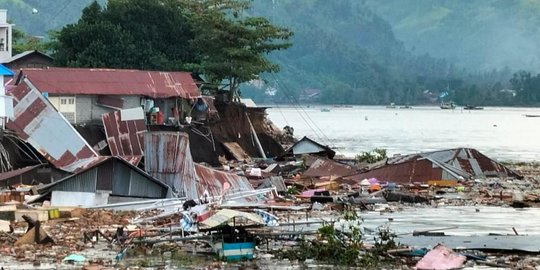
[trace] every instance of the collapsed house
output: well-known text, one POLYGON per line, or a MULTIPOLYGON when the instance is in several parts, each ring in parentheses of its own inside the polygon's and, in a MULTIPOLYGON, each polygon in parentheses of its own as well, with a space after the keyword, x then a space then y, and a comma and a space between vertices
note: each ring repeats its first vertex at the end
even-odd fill
POLYGON ((335 151, 334 151, 329 147, 321 144, 305 136, 304 137, 291 146, 289 149, 287 149, 282 157, 291 157, 303 155, 314 155, 326 157, 330 159, 333 159, 335 155, 335 151))
MULTIPOLYGON (((135 199, 148 198, 165 198, 171 194, 163 188, 172 186, 177 195, 191 199, 197 199, 203 196, 214 198, 226 194, 253 190, 246 178, 233 174, 219 171, 197 164, 191 154, 190 145, 195 145, 200 153, 200 140, 190 140, 191 135, 204 137, 204 145, 213 147, 215 153, 218 147, 234 146, 243 151, 239 144, 244 144, 237 128, 241 126, 246 138, 258 136, 253 127, 264 131, 263 114, 256 114, 252 123, 246 111, 223 108, 227 122, 212 127, 225 142, 208 138, 201 130, 205 124, 197 121, 217 112, 211 97, 202 97, 190 73, 102 69, 51 68, 47 69, 22 69, 17 78, 17 83, 7 94, 13 101, 13 115, 7 125, 9 132, 38 153, 44 160, 38 157, 33 161, 41 164, 46 160, 61 173, 45 177, 44 184, 50 183, 40 190, 41 195, 62 192, 108 193, 109 198, 106 202, 119 201, 118 197, 135 199), (102 138, 95 130, 84 129, 97 123, 101 125, 102 138), (138 188, 141 184, 155 186, 155 190, 142 190, 138 188), (239 123, 228 125, 235 114, 239 114, 239 123), (136 190, 118 189, 117 183, 136 190), (137 167, 144 160, 145 172, 137 167), (237 141, 230 141, 229 134, 233 134, 237 141), (126 178, 116 182, 118 177, 126 178)), ((38 168, 37 164, 17 171, 9 172, 2 176, 3 183, 25 184, 36 183, 22 177, 38 168)), ((249 152, 256 148, 254 144, 249 152)))
POLYGON ((194 163, 191 155, 188 134, 179 132, 148 132, 144 134, 145 154, 145 170, 158 179, 162 181, 180 192, 180 196, 192 199, 199 199, 205 196, 209 199, 225 195, 227 193, 235 193, 253 190, 252 186, 246 178, 230 173, 218 171, 198 164, 194 163))
POLYGON ((426 183, 431 180, 469 180, 479 178, 497 177, 502 178, 522 178, 519 174, 509 169, 497 161, 493 160, 476 150, 469 148, 458 148, 454 149, 444 150, 392 157, 368 166, 363 172, 344 177, 346 179, 360 181, 363 179, 375 178, 381 181, 385 181, 405 184, 418 182, 421 183, 426 183))
POLYGON ((72 205, 83 205, 88 196, 92 198, 98 197, 104 199, 99 201, 102 204, 107 204, 146 199, 159 199, 172 197, 172 193, 170 187, 130 163, 122 158, 116 157, 97 157, 91 164, 74 174, 39 188, 38 192, 43 196, 54 194, 51 197, 53 206, 57 203, 62 203, 62 200, 55 198, 54 192, 67 192, 62 198, 69 201, 72 205))

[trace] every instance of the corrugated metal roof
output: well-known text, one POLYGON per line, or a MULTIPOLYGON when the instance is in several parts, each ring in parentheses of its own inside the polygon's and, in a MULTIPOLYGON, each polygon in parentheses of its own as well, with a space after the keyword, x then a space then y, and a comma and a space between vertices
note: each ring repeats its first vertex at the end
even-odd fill
POLYGON ((144 119, 122 121, 120 111, 115 111, 113 112, 102 114, 102 121, 104 126, 107 142, 112 155, 115 156, 141 156, 144 154, 143 149, 143 135, 146 130, 144 119))
POLYGON ((206 190, 210 196, 221 196, 226 182, 231 187, 227 190, 227 194, 239 191, 254 190, 247 179, 237 175, 216 170, 194 163, 190 151, 188 134, 179 132, 148 132, 144 134, 145 149, 145 168, 148 173, 179 191, 185 196, 190 199, 199 199, 206 190))
POLYGON ((0 174, 0 181, 4 180, 17 176, 21 175, 34 169, 38 168, 42 166, 42 164, 37 164, 39 165, 29 166, 14 170, 1 173, 0 174))
POLYGON ((310 167, 304 172, 303 176, 318 177, 341 176, 346 176, 351 175, 357 173, 357 170, 351 166, 340 163, 332 160, 324 159, 318 159, 312 163, 310 167))
MULTIPOLYGON (((118 161, 127 166, 131 171, 128 178, 116 177, 112 177, 113 181, 119 182, 127 191, 123 192, 119 195, 142 197, 165 197, 164 194, 168 195, 169 186, 154 178, 150 175, 124 159, 119 157, 108 156, 95 158, 93 161, 83 168, 79 169, 75 174, 71 175, 52 183, 43 186, 38 189, 40 194, 46 193, 52 190, 77 191, 80 192, 95 192, 97 189, 98 171, 98 167, 107 162, 118 161), (149 181, 155 185, 159 186, 160 190, 158 191, 147 182, 144 181, 149 181), (139 175, 133 175, 134 172, 139 175)), ((115 192, 113 187, 113 195, 120 192, 115 192)))
POLYGON ((23 58, 34 53, 50 59, 52 60, 54 59, 50 56, 36 50, 28 50, 30 51, 25 51, 21 53, 15 55, 3 61, 3 63, 10 63, 17 60, 21 58, 23 58))
POLYGON ((29 143, 37 150, 51 163, 56 167, 65 171, 74 172, 78 167, 73 165, 82 160, 96 158, 98 155, 86 141, 60 113, 42 96, 40 92, 33 88, 29 82, 25 80, 11 91, 7 94, 12 96, 14 101, 14 116, 6 125, 7 128, 16 132, 19 137, 29 143))
POLYGON ((246 178, 238 175, 217 170, 203 166, 199 164, 195 164, 195 167, 198 179, 198 183, 197 188, 198 194, 203 194, 205 190, 208 190, 210 196, 220 196, 223 191, 225 183, 229 183, 230 187, 224 194, 226 195, 231 194, 243 191, 253 190, 253 188, 249 182, 246 178))
POLYGON ((264 222, 260 216, 256 214, 252 213, 243 212, 229 209, 222 209, 214 214, 214 215, 201 222, 204 225, 210 228, 217 227, 226 223, 234 219, 239 219, 238 222, 242 219, 251 221, 257 224, 264 224, 264 222))
POLYGON ((488 176, 522 178, 520 175, 482 154, 477 150, 469 148, 459 148, 400 156, 393 157, 368 167, 366 171, 356 175, 346 178, 357 180, 373 177, 386 181, 393 181, 405 183, 414 182, 425 182, 428 180, 440 180, 443 176, 442 171, 447 173, 444 175, 451 176, 454 180, 463 179, 480 178, 488 176))
POLYGON ((46 69, 22 69, 18 77, 25 76, 42 92, 47 92, 51 94, 69 94, 92 95, 139 95, 157 98, 179 97, 190 99, 201 96, 196 84, 189 72, 169 72, 115 69, 62 68, 48 68, 46 69))

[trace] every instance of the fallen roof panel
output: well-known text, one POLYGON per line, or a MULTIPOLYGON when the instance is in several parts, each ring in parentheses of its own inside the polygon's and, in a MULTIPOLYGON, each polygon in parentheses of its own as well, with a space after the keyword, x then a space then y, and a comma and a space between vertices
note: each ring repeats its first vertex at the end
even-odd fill
POLYGON ((144 135, 145 169, 153 176, 182 192, 182 195, 190 199, 199 199, 206 191, 210 197, 216 197, 227 194, 241 191, 254 190, 247 178, 230 173, 216 170, 194 163, 191 154, 189 144, 189 139, 187 133, 173 132, 146 132, 144 135))
POLYGON ((112 155, 115 156, 142 156, 144 153, 143 149, 144 143, 143 135, 146 131, 146 127, 143 119, 130 120, 124 121, 121 118, 121 111, 115 111, 113 112, 102 114, 102 120, 106 135, 107 142, 112 155))
POLYGON ((352 175, 358 172, 351 166, 327 159, 317 159, 306 171, 303 175, 313 177, 322 177, 339 176, 337 177, 352 175))
POLYGON ((61 113, 58 112, 40 92, 33 88, 29 82, 26 80, 7 94, 14 98, 14 116, 6 125, 7 128, 16 132, 19 137, 29 143, 47 159, 51 163, 56 167, 65 171, 72 172, 78 168, 71 165, 82 160, 95 158, 99 156, 94 150, 64 117, 61 113))
POLYGON ((257 224, 265 224, 261 217, 256 214, 252 213, 243 212, 229 209, 222 209, 216 213, 200 223, 210 228, 217 227, 237 218, 247 219, 248 220, 256 223, 257 224))

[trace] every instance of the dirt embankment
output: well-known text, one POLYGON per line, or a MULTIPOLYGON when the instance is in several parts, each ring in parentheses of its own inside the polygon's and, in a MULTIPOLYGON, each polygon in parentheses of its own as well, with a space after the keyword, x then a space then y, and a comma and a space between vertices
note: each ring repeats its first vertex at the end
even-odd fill
POLYGON ((283 148, 277 139, 281 136, 281 131, 266 118, 266 114, 264 108, 246 108, 245 106, 236 104, 215 104, 219 114, 220 120, 209 125, 211 132, 211 136, 208 130, 202 127, 196 131, 192 129, 188 132, 190 136, 190 146, 193 157, 196 162, 205 162, 214 165, 219 165, 218 156, 224 156, 231 160, 231 154, 226 150, 222 143, 227 142, 237 142, 247 154, 252 157, 261 157, 255 139, 252 134, 248 117, 252 124, 257 134, 259 140, 265 153, 268 158, 279 156, 284 152, 283 148))

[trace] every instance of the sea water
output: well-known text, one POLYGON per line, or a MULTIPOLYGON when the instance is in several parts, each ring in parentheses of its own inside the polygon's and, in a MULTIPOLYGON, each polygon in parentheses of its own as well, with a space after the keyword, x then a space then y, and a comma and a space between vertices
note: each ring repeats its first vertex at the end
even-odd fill
POLYGON ((271 105, 267 112, 270 119, 280 128, 288 125, 293 127, 296 139, 306 136, 323 144, 335 147, 337 154, 353 157, 357 154, 377 148, 387 149, 388 155, 413 153, 461 147, 475 148, 490 157, 502 161, 529 161, 540 160, 540 117, 526 117, 526 115, 540 115, 540 108, 523 108, 487 107, 482 110, 465 110, 458 108, 451 110, 443 110, 438 107, 415 107, 411 109, 387 108, 383 106, 356 106, 348 107, 330 106, 288 107, 271 105))

